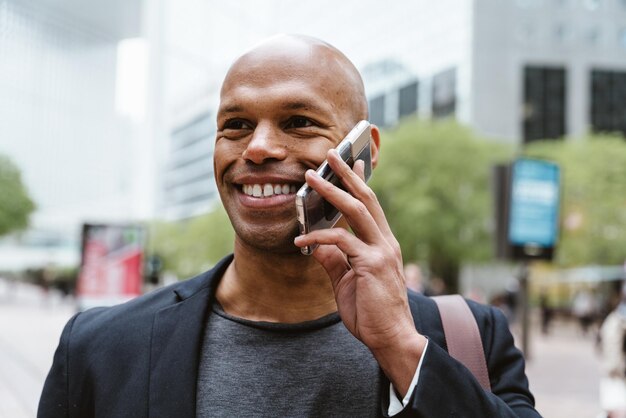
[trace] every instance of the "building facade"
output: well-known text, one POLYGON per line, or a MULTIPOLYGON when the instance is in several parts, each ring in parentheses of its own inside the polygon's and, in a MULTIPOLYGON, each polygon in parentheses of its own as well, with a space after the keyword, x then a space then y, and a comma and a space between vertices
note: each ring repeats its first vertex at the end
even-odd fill
POLYGON ((162 205, 159 211, 165 219, 174 220, 185 219, 205 213, 211 210, 218 199, 213 170, 213 151, 216 131, 215 126, 215 109, 205 101, 201 101, 184 112, 179 112, 169 132, 169 148, 163 172, 163 178, 162 205))
MULTIPOLYGON (((441 36, 439 27, 432 25, 420 26, 419 37, 437 43, 438 51, 407 43, 406 55, 397 59, 395 66, 412 69, 418 86, 417 115, 435 118, 453 116, 485 135, 517 145, 537 140, 582 136, 589 132, 626 132, 626 0, 518 0, 512 1, 474 0, 469 8, 457 9, 456 13, 433 15, 433 11, 424 10, 430 21, 464 34, 465 44, 453 36, 441 36)), ((384 126, 394 125, 402 115, 399 109, 404 107, 408 87, 387 72, 379 71, 373 79, 366 77, 372 118, 384 126), (386 88, 379 87, 386 82, 386 88)), ((385 61, 379 61, 379 67, 385 68, 385 61)))
POLYGON ((104 3, 90 3, 74 0, 0 0, 0 152, 10 157, 22 171, 24 181, 37 207, 28 232, 4 241, 0 253, 0 270, 56 264, 69 265, 77 263, 81 223, 85 221, 116 221, 140 216, 137 200, 132 197, 145 186, 134 184, 141 158, 136 147, 136 125, 116 109, 118 47, 121 40, 140 36, 141 1, 114 0, 104 3))
MULTIPOLYGON (((424 118, 454 118, 495 140, 521 145, 535 140, 582 136, 590 131, 626 131, 626 0, 456 0, 399 2, 394 8, 375 0, 336 2, 332 0, 304 2, 291 12, 284 0, 266 1, 262 7, 252 1, 215 3, 211 9, 195 0, 185 0, 190 6, 205 7, 203 13, 188 15, 178 10, 173 27, 184 25, 186 30, 173 30, 168 42, 180 49, 170 64, 195 81, 179 88, 177 92, 204 89, 207 106, 183 123, 169 126, 171 168, 181 153, 176 147, 180 133, 217 108, 216 87, 236 55, 260 40, 275 33, 304 33, 326 40, 346 53, 362 72, 368 97, 371 121, 385 128, 397 124, 401 118, 415 114, 424 118), (221 37, 220 20, 228 19, 228 41, 221 37), (202 47, 199 39, 206 39, 211 48, 202 47), (334 10, 319 16, 318 10, 334 10), (295 15, 309 18, 296 20, 295 15)), ((196 201, 197 209, 178 212, 195 213, 211 205, 196 201)), ((185 103, 184 94, 171 93, 177 104, 185 103)), ((198 199, 214 199, 216 194, 207 190, 198 199)), ((172 180, 166 180, 164 187, 171 197, 172 180)), ((188 187, 179 182, 176 189, 194 189, 193 180, 188 187)), ((201 147, 207 159, 211 154, 208 146, 201 147)), ((198 96, 191 96, 186 105, 195 103, 198 96)), ((167 198, 178 203, 178 197, 167 198)), ((177 191, 179 197, 187 192, 177 191)))

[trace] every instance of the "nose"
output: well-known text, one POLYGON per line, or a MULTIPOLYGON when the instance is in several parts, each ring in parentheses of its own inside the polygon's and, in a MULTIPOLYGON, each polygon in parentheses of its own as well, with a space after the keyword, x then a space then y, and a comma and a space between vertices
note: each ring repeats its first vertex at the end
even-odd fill
POLYGON ((253 134, 242 155, 243 158, 256 164, 261 164, 269 160, 281 160, 285 159, 287 154, 285 146, 281 142, 281 133, 279 129, 275 128, 268 124, 258 124, 254 130, 253 134))

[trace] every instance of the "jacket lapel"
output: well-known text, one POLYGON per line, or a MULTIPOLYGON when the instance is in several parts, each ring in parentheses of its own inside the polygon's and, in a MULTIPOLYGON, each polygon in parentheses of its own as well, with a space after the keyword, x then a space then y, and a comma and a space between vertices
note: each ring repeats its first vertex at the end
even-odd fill
POLYGON ((154 318, 152 334, 150 361, 149 411, 149 417, 195 417, 196 399, 196 385, 205 320, 214 296, 214 291, 225 270, 232 260, 232 254, 218 263, 213 269, 198 277, 185 282, 175 290, 179 302, 157 312, 154 318))

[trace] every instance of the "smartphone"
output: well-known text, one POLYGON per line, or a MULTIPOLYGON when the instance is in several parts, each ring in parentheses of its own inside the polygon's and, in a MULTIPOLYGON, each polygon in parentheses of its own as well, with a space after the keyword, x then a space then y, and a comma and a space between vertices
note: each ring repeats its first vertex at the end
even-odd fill
MULTIPOLYGON (((300 232, 303 235, 316 230, 333 227, 341 217, 341 213, 332 205, 325 200, 313 189, 305 183, 296 194, 296 206, 300 232)), ((371 152, 371 126, 368 121, 362 120, 352 129, 336 148, 342 159, 352 168, 356 160, 364 160, 364 167, 365 181, 369 180, 372 171, 371 152)), ((340 188, 344 189, 339 179, 325 160, 317 170, 318 175, 340 188)), ((301 247, 302 254, 309 255, 316 249, 317 245, 301 247)))

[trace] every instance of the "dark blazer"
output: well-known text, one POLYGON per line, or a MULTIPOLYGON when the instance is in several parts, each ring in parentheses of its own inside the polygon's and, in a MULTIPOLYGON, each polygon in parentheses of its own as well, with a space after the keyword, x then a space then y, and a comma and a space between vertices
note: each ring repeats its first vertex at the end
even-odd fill
MULTIPOLYGON (((195 278, 160 289, 119 306, 92 309, 74 316, 65 327, 40 399, 38 417, 191 417, 195 417, 197 375, 205 320, 210 308, 217 284, 232 259, 232 255, 222 260, 211 270, 195 278)), ((430 298, 410 292, 409 300, 417 329, 431 340, 424 358, 418 384, 408 407, 398 417, 537 417, 525 375, 523 357, 515 347, 505 319, 496 309, 470 302, 470 306, 479 324, 491 379, 492 393, 486 393, 466 368, 449 356, 445 350, 445 341, 436 305, 430 298)), ((381 415, 385 415, 389 394, 384 391, 381 402, 381 415)))

